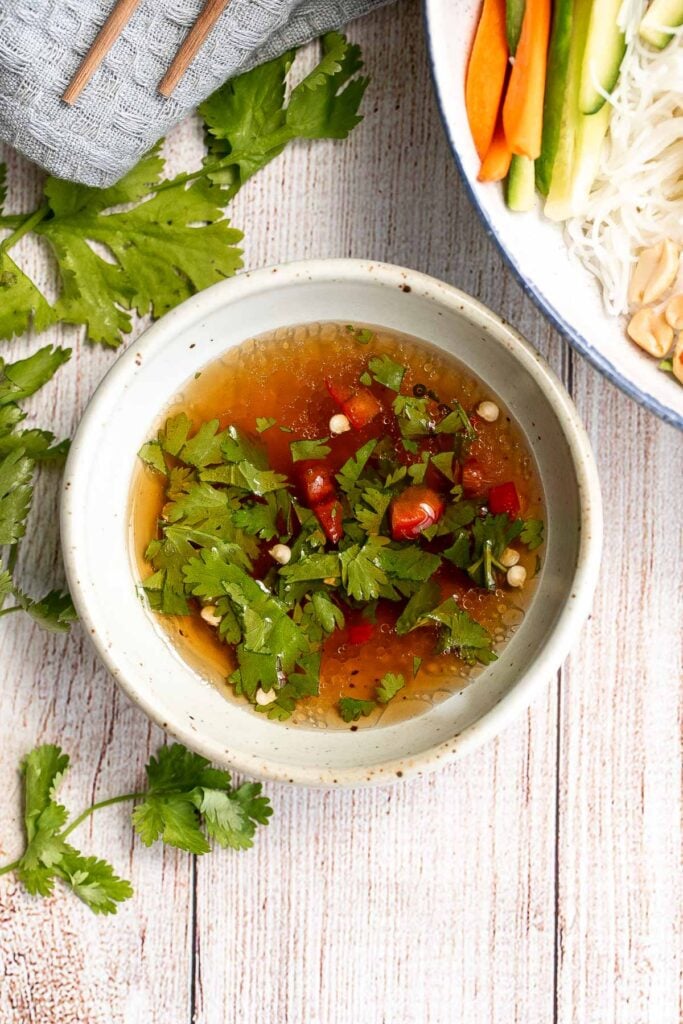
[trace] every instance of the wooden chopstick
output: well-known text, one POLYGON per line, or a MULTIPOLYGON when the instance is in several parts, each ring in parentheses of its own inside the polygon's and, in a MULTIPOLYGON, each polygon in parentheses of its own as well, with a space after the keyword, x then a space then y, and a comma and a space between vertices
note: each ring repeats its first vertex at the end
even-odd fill
POLYGON ((75 103, 106 55, 109 51, 138 6, 141 0, 119 0, 101 29, 65 91, 62 98, 65 103, 71 105, 75 103))
POLYGON ((209 33, 228 4, 230 0, 206 0, 204 7, 179 48, 170 67, 158 87, 159 93, 165 97, 170 96, 201 47, 209 33))

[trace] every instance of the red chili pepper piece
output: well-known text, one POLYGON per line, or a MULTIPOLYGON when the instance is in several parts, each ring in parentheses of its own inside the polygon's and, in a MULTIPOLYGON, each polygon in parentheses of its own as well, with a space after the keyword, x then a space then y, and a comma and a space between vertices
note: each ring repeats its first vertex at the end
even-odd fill
POLYGON ((338 543, 341 539, 344 533, 343 526, 343 509, 339 500, 335 497, 315 505, 313 510, 319 522, 329 541, 334 544, 338 543))
POLYGON ((322 462, 305 462, 298 469, 298 475, 301 487, 303 500, 309 507, 313 508, 322 502, 332 499, 336 496, 336 488, 332 471, 328 465, 322 462))
POLYGON ((360 622, 349 625, 348 630, 348 640, 350 644, 358 645, 366 643, 372 638, 374 631, 374 627, 371 623, 365 622, 360 622))
POLYGON ((416 538, 421 532, 437 522, 445 512, 445 503, 442 497, 435 491, 430 488, 415 485, 408 487, 395 498, 392 502, 390 511, 392 536, 394 540, 408 540, 416 538))
POLYGON ((361 389, 350 398, 342 404, 342 408, 353 428, 359 430, 366 426, 380 413, 382 406, 369 389, 361 389))
POLYGON ((369 389, 361 388, 354 390, 342 385, 338 385, 327 379, 325 383, 328 391, 333 399, 347 417, 353 428, 359 430, 368 425, 382 410, 382 406, 369 389))
POLYGON ((513 520, 518 517, 520 510, 520 501, 516 487, 512 480, 492 487, 489 494, 488 505, 490 512, 495 515, 507 514, 509 518, 513 520))

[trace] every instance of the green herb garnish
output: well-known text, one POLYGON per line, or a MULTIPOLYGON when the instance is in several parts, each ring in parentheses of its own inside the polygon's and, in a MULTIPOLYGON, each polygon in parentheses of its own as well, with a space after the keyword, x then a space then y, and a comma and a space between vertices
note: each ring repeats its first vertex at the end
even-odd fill
POLYGON ((165 179, 159 144, 118 182, 103 190, 48 177, 37 209, 22 215, 0 216, 0 227, 13 229, 0 246, 0 338, 11 338, 32 326, 39 332, 56 321, 86 326, 89 340, 116 347, 131 329, 133 315, 159 317, 194 293, 235 273, 242 265, 240 243, 242 235, 224 216, 225 209, 248 178, 280 154, 289 142, 299 139, 345 138, 361 119, 358 110, 369 79, 357 75, 362 66, 360 50, 335 31, 322 37, 322 59, 290 92, 286 88, 296 51, 290 50, 224 84, 198 108, 206 128, 209 152, 199 169, 165 179), (44 238, 59 272, 59 296, 52 306, 28 275, 12 260, 9 251, 30 230, 44 238))
POLYGON ((116 913, 118 904, 133 896, 132 884, 118 876, 107 861, 83 854, 67 842, 67 838, 95 811, 117 803, 135 802, 132 818, 133 826, 145 845, 150 846, 158 840, 196 855, 210 852, 210 839, 220 846, 241 850, 251 847, 257 826, 267 824, 272 811, 268 799, 262 796, 260 783, 245 783, 234 789, 229 772, 209 766, 209 761, 177 744, 161 748, 146 766, 147 785, 139 791, 111 797, 95 803, 70 821, 67 809, 57 801, 57 790, 69 766, 69 757, 58 746, 47 744, 33 749, 23 761, 25 849, 19 858, 0 869, 0 875, 12 871, 29 893, 45 897, 52 894, 56 882, 62 882, 96 914, 116 913))
POLYGON ((342 718, 346 723, 358 721, 361 716, 367 717, 375 710, 376 704, 374 700, 363 700, 347 697, 341 697, 339 701, 339 711, 342 718))
POLYGON ((19 403, 28 398, 49 382, 56 372, 70 357, 70 350, 46 346, 28 358, 9 364, 0 359, 0 617, 24 610, 43 628, 52 632, 67 632, 76 615, 69 594, 60 590, 51 590, 41 598, 33 599, 23 591, 14 577, 14 569, 18 559, 20 543, 25 535, 33 494, 33 480, 36 467, 39 462, 54 463, 62 461, 68 449, 68 442, 55 443, 54 435, 50 431, 34 428, 20 429, 26 415, 19 403))
POLYGON ((376 698, 379 703, 385 704, 392 700, 396 695, 405 685, 405 680, 403 674, 386 673, 378 685, 376 691, 376 698))
POLYGON ((290 447, 293 462, 305 460, 323 460, 329 455, 331 450, 330 446, 325 443, 329 440, 329 436, 316 440, 303 440, 291 442, 290 447))
POLYGON ((386 355, 372 357, 368 362, 368 368, 374 380, 379 383, 396 392, 400 392, 401 387, 407 368, 399 364, 386 355))
POLYGON ((355 326, 351 324, 346 324, 346 331, 359 343, 363 345, 369 344, 374 338, 374 333, 368 328, 363 328, 355 326))

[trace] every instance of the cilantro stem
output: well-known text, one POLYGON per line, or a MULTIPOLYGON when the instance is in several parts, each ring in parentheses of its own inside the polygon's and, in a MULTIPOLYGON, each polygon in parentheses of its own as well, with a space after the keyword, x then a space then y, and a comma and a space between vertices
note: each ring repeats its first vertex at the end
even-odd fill
POLYGON ((46 217, 49 212, 49 208, 48 204, 43 204, 19 224, 11 234, 0 243, 0 252, 5 253, 11 248, 26 234, 32 230, 46 217))
POLYGON ((21 611, 23 607, 19 606, 21 605, 11 606, 12 607, 4 608, 0 609, 0 617, 7 615, 14 612, 21 611))
POLYGON ((20 866, 20 859, 18 859, 0 868, 0 876, 6 874, 20 866))
POLYGON ((12 215, 0 215, 0 229, 4 228, 13 229, 21 225, 27 218, 31 214, 16 214, 12 215))
MULTIPOLYGON (((184 185, 205 176, 233 167, 237 169, 240 162, 254 156, 247 151, 243 152, 234 151, 224 156, 204 163, 198 170, 178 175, 174 178, 163 181, 151 190, 153 194, 184 185)), ((270 140, 272 145, 259 154, 263 161, 263 166, 280 153, 281 147, 291 140, 291 136, 285 128, 278 133, 273 133, 270 140)), ((239 180, 234 182, 229 186, 227 198, 222 205, 226 205, 238 192, 242 184, 239 180)))
POLYGON ((121 803, 144 798, 145 792, 135 792, 109 798, 94 804, 81 813, 62 833, 62 837, 65 837, 71 833, 93 813, 99 809, 121 803))

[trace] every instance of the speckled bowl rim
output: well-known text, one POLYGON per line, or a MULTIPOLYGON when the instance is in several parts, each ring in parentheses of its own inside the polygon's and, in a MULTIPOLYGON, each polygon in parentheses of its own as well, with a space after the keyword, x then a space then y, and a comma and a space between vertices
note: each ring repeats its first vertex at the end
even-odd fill
MULTIPOLYGON (((450 763, 495 736, 530 704, 536 693, 549 682, 566 657, 590 611, 600 565, 602 542, 602 503, 599 479, 590 442, 569 394, 540 354, 500 317, 472 297, 450 285, 416 271, 393 265, 353 259, 312 259, 246 272, 220 283, 187 300, 147 329, 110 369, 92 397, 74 437, 64 475, 60 517, 65 566, 72 597, 85 630, 100 657, 127 696, 172 737, 215 762, 267 780, 317 786, 358 786, 418 776, 450 763), (148 355, 166 343, 166 339, 197 320, 255 291, 267 289, 268 282, 279 288, 303 279, 328 284, 366 281, 369 274, 383 287, 419 290, 420 295, 464 317, 505 345, 528 375, 542 388, 569 449, 580 499, 580 533, 571 600, 566 604, 529 669, 521 674, 504 696, 479 719, 454 736, 415 755, 344 769, 333 769, 285 764, 238 752, 226 753, 224 747, 162 714, 133 679, 122 677, 101 623, 94 621, 80 566, 82 534, 88 523, 74 500, 73 479, 86 470, 89 456, 85 443, 91 424, 96 424, 98 405, 112 389, 120 389, 135 371, 140 352, 148 355)), ((160 411, 169 396, 162 397, 160 411)))

